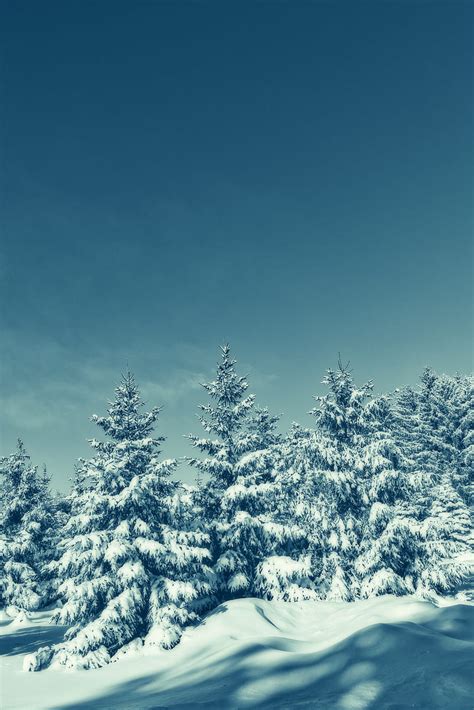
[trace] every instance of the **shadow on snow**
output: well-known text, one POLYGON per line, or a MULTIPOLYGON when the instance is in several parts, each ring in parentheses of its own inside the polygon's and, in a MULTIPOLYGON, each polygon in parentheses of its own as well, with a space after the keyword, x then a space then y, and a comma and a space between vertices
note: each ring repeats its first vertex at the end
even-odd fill
POLYGON ((395 624, 379 623, 357 632, 328 649, 318 652, 295 652, 291 643, 285 646, 285 639, 265 639, 260 643, 249 643, 211 664, 198 661, 191 668, 172 669, 177 672, 172 678, 168 669, 123 683, 112 692, 83 703, 62 705, 53 710, 90 710, 94 708, 120 708, 145 710, 211 708, 222 710, 246 708, 278 709, 313 708, 320 710, 402 710, 408 707, 423 710, 473 710, 474 684, 472 677, 474 618, 468 619, 460 606, 443 608, 435 622, 420 623, 406 622, 395 624))
POLYGON ((32 653, 38 650, 42 646, 49 645, 60 642, 63 638, 66 628, 62 626, 53 626, 49 627, 39 626, 28 626, 26 627, 16 627, 12 633, 0 636, 0 655, 9 656, 32 653))

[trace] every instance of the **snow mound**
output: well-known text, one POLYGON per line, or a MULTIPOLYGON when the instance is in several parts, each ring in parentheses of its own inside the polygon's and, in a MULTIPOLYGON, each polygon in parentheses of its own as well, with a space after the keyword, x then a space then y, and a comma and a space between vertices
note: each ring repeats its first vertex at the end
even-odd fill
POLYGON ((34 673, 21 673, 23 656, 47 642, 47 633, 58 632, 58 627, 47 627, 43 617, 27 629, 10 629, 8 624, 0 629, 4 664, 2 708, 38 710, 87 710, 97 708, 140 710, 155 708, 215 708, 221 710, 236 708, 347 710, 402 710, 412 708, 423 710, 472 710, 474 693, 472 668, 474 661, 474 605, 453 603, 439 606, 411 597, 398 598, 388 596, 348 603, 303 601, 295 603, 242 599, 223 604, 208 615, 199 626, 186 631, 180 644, 170 651, 150 651, 138 644, 119 661, 98 670, 72 672, 51 670, 34 673), (13 654, 3 650, 11 636, 18 636, 13 654))
POLYGON ((18 626, 27 625, 31 622, 29 616, 25 610, 18 610, 18 611, 15 615, 11 623, 12 626, 18 626))

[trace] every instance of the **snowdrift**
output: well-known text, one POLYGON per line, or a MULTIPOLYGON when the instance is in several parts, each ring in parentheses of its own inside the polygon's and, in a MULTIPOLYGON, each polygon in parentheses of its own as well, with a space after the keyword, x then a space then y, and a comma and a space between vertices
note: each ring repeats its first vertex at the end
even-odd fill
POLYGON ((454 603, 439 607, 412 597, 396 598, 388 596, 351 603, 315 602, 287 603, 245 599, 223 604, 206 617, 200 625, 186 632, 181 643, 171 651, 159 651, 150 656, 137 649, 120 661, 98 670, 73 672, 50 670, 28 674, 21 670, 24 656, 44 645, 59 640, 65 629, 49 625, 47 614, 34 614, 34 618, 15 625, 5 616, 1 621, 2 696, 0 705, 5 710, 88 710, 95 708, 138 710, 165 708, 316 708, 322 710, 400 710, 406 708, 471 710, 474 706, 474 604, 454 603))

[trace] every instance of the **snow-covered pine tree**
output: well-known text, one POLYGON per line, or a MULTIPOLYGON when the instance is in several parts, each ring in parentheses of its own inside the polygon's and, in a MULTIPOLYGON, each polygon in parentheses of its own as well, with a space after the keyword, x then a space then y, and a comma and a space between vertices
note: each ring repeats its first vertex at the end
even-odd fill
POLYGON ((249 421, 249 430, 257 455, 254 459, 266 473, 266 479, 260 479, 260 485, 254 488, 254 498, 259 497, 260 517, 265 523, 267 538, 266 556, 262 556, 256 567, 253 589, 256 596, 269 600, 296 601, 316 598, 310 576, 311 562, 307 549, 307 540, 306 531, 297 522, 293 514, 295 493, 294 481, 281 474, 285 468, 281 465, 287 458, 285 452, 293 437, 297 438, 296 427, 292 432, 292 436, 283 438, 274 431, 280 417, 271 416, 267 409, 255 408, 255 414, 249 421), (259 450, 264 455, 258 456, 259 450))
POLYGON ((360 539, 360 527, 365 505, 358 476, 362 468, 362 451, 367 424, 366 420, 365 403, 371 395, 372 384, 368 383, 360 389, 355 388, 350 370, 340 362, 337 370, 329 369, 322 382, 329 388, 329 394, 314 397, 319 405, 310 412, 315 417, 316 427, 310 436, 302 437, 296 453, 299 468, 305 472, 302 487, 304 498, 300 505, 300 514, 306 519, 312 563, 312 574, 319 597, 331 600, 351 600, 359 593, 354 565, 360 539))
POLYGON ((452 471, 456 462, 455 432, 455 423, 453 407, 453 401, 456 395, 456 385, 454 379, 446 376, 439 377, 431 368, 425 368, 420 379, 420 384, 418 396, 418 406, 420 418, 420 425, 418 433, 418 458, 423 465, 423 469, 432 474, 434 481, 439 480, 442 471, 449 467, 452 471))
POLYGON ((406 386, 395 391, 393 399, 391 427, 395 440, 398 445, 403 451, 413 462, 419 449, 419 431, 421 424, 419 410, 418 393, 411 387, 406 386))
POLYGON ((318 405, 311 413, 316 419, 315 431, 299 437, 292 452, 292 469, 300 471, 301 493, 297 513, 307 529, 312 562, 312 576, 319 596, 326 599, 350 600, 358 596, 371 596, 388 592, 401 593, 410 588, 417 554, 416 532, 410 524, 406 503, 409 487, 408 475, 401 465, 401 457, 390 431, 390 413, 386 400, 372 398, 372 382, 356 388, 350 369, 339 361, 338 369, 327 372, 323 382, 330 389, 328 394, 316 397, 318 405))
POLYGON ((307 449, 315 432, 294 422, 275 449, 274 455, 277 513, 278 520, 291 531, 290 543, 286 547, 286 553, 267 558, 259 565, 257 584, 261 597, 286 601, 298 601, 304 599, 316 599, 317 595, 312 580, 315 564, 315 547, 314 522, 317 516, 317 502, 308 491, 308 468, 310 464, 307 449))
POLYGON ((474 559, 474 541, 472 517, 471 512, 453 485, 453 472, 447 467, 440 477, 439 481, 433 488, 431 505, 423 520, 423 537, 427 556, 421 578, 424 589, 441 594, 454 591, 467 575, 466 562, 466 555, 469 556, 471 566, 474 559))
POLYGON ((411 471, 411 464, 397 444, 392 431, 392 405, 387 397, 382 396, 368 402, 366 406, 367 419, 365 440, 362 451, 362 467, 360 473, 360 483, 367 506, 361 529, 360 551, 354 565, 360 585, 360 596, 369 597, 387 593, 396 594, 412 593, 420 587, 420 579, 427 552, 423 545, 420 524, 420 505, 428 480, 422 473, 411 471))
POLYGON ((55 566, 56 573, 62 581, 59 588, 64 603, 53 620, 70 626, 64 642, 28 661, 28 668, 33 671, 50 662, 72 667, 92 668, 102 666, 133 642, 134 646, 142 643, 169 648, 178 643, 183 627, 197 619, 195 608, 208 594, 206 535, 201 532, 178 528, 173 517, 173 502, 178 484, 169 479, 177 464, 176 460, 159 460, 159 448, 164 437, 153 437, 153 430, 159 414, 159 407, 144 413, 138 387, 129 372, 115 391, 115 399, 109 406, 107 415, 91 417, 108 438, 104 441, 92 440, 93 458, 80 464, 71 505, 71 516, 64 530, 60 548, 61 555, 55 566))
POLYGON ((279 521, 274 465, 274 451, 279 441, 274 429, 279 418, 270 415, 266 409, 260 410, 254 408, 254 396, 247 393, 248 385, 246 378, 237 374, 229 345, 221 347, 222 360, 218 365, 216 379, 203 385, 212 402, 201 406, 200 421, 208 436, 203 438, 189 434, 192 445, 207 456, 189 460, 202 477, 198 497, 205 527, 211 535, 214 565, 216 601, 222 601, 236 597, 258 595, 271 596, 271 590, 265 587, 265 578, 259 565, 268 558, 288 549, 293 531, 279 521))
POLYGON ((17 450, 11 455, 0 460, 1 492, 0 523, 0 605, 10 605, 24 611, 33 611, 39 609, 50 601, 51 591, 46 572, 46 567, 52 556, 54 543, 54 517, 47 473, 39 474, 36 466, 32 464, 22 441, 18 440, 17 450))
POLYGON ((56 557, 58 543, 64 526, 68 518, 67 504, 64 496, 51 489, 51 478, 44 464, 39 479, 40 493, 37 517, 41 518, 42 528, 45 532, 43 539, 43 559, 42 572, 43 606, 51 604, 58 600, 57 581, 53 571, 54 561, 56 557))
POLYGON ((420 585, 423 592, 445 593, 454 591, 469 568, 460 561, 465 552, 473 549, 473 526, 472 513, 467 502, 473 475, 469 463, 470 420, 473 415, 467 402, 472 395, 463 378, 452 378, 445 375, 439 377, 431 368, 426 368, 422 375, 417 390, 403 389, 397 396, 395 412, 394 433, 399 445, 408 459, 412 476, 428 480, 430 484, 422 487, 422 495, 418 494, 418 512, 419 528, 423 536, 424 554, 420 559, 420 585))
POLYGON ((420 385, 416 393, 417 405, 417 414, 415 446, 412 446, 412 455, 423 468, 432 475, 434 482, 439 481, 446 469, 450 469, 454 485, 459 491, 462 498, 473 482, 473 474, 472 467, 466 466, 465 458, 473 444, 474 432, 474 417, 473 412, 474 398, 473 377, 452 377, 445 375, 438 376, 431 368, 426 368, 420 379, 420 385))
POLYGON ((454 438, 457 454, 456 469, 453 475, 453 483, 462 498, 472 512, 474 506, 474 379, 472 375, 461 377, 456 377, 456 398, 454 404, 454 415, 455 425, 454 438))

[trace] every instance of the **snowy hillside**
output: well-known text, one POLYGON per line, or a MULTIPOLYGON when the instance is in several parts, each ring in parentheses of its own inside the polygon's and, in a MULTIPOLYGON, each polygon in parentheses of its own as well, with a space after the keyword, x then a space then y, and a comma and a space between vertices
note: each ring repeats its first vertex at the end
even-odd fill
POLYGON ((5 616, 1 620, 2 709, 41 710, 108 708, 146 709, 151 708, 315 708, 323 710, 402 710, 406 708, 473 710, 474 702, 474 605, 469 603, 438 607, 411 597, 387 597, 351 602, 269 602, 253 599, 231 601, 218 607, 196 628, 186 631, 180 644, 171 651, 154 651, 153 655, 132 655, 98 670, 81 671, 47 670, 38 674, 21 671, 25 655, 61 637, 62 628, 48 625, 48 613, 36 613, 31 621, 11 621, 5 616))

